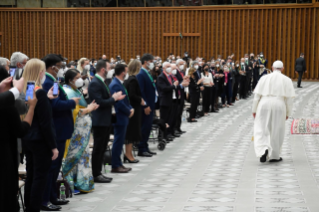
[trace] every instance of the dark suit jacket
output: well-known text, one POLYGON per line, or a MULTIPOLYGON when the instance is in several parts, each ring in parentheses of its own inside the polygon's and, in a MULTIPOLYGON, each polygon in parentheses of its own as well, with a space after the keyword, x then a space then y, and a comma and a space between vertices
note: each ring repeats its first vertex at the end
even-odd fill
POLYGON ((115 101, 110 95, 107 90, 106 85, 106 84, 96 77, 94 77, 89 85, 88 89, 89 97, 91 101, 95 100, 95 101, 99 106, 98 110, 92 111, 92 126, 111 126, 112 114, 112 107, 115 103, 115 101))
MULTIPOLYGON (((68 101, 67 96, 64 92, 64 90, 59 87, 59 96, 55 99, 51 100, 52 112, 53 110, 52 115, 55 128, 56 132, 57 141, 61 141, 65 140, 70 139, 74 130, 74 123, 72 111, 76 106, 75 102, 73 100, 69 100, 68 101)), ((54 81, 50 76, 46 76, 46 79, 42 86, 45 91, 47 92, 53 87, 54 81)))
POLYGON ((127 96, 122 100, 116 102, 115 105, 116 116, 117 120, 115 124, 113 125, 123 126, 127 126, 129 122, 129 117, 131 113, 131 111, 130 111, 132 108, 129 101, 129 97, 126 95, 126 91, 124 86, 120 81, 120 80, 115 77, 112 81, 110 85, 110 89, 111 93, 112 94, 116 93, 114 92, 123 91, 121 92, 127 96))
POLYGON ((15 98, 12 92, 8 91, 5 92, 1 93, 0 94, 0 108, 5 107, 13 107, 15 104, 15 98))
POLYGON ((296 59, 295 66, 295 71, 299 72, 303 72, 306 71, 306 64, 304 58, 300 57, 296 59))
MULTIPOLYGON (((178 70, 177 69, 177 74, 175 76, 178 80, 179 81, 179 85, 182 83, 183 79, 183 77, 180 71, 178 70)), ((183 104, 185 98, 185 94, 184 87, 182 89, 180 85, 181 99, 181 104, 183 104)), ((184 72, 183 75, 185 76, 184 72)))
MULTIPOLYGON (((180 88, 180 86, 179 85, 176 89, 174 85, 171 85, 164 73, 165 72, 161 73, 157 79, 157 87, 159 92, 160 100, 160 106, 165 106, 170 107, 173 101, 173 92, 175 92, 175 90, 180 88)), ((172 82, 173 84, 173 79, 172 82)))
POLYGON ((155 83, 151 81, 151 80, 148 75, 145 71, 141 69, 139 73, 139 74, 136 75, 140 88, 142 96, 142 97, 147 104, 146 106, 142 106, 142 108, 146 108, 146 107, 150 106, 151 110, 153 111, 155 107, 156 91, 156 87, 155 83), (155 87, 153 86, 155 85, 155 87))
POLYGON ((23 140, 28 141, 42 141, 46 143, 49 149, 53 149, 56 148, 56 136, 55 129, 52 116, 52 109, 50 104, 50 100, 47 97, 47 93, 45 90, 41 89, 36 91, 36 96, 38 100, 37 104, 35 108, 34 115, 31 127, 28 133, 23 139, 23 140))

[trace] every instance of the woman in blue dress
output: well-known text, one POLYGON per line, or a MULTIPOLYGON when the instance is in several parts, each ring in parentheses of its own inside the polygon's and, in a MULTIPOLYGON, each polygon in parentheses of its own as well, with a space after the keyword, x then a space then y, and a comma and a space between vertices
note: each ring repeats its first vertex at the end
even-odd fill
POLYGON ((90 134, 92 126, 92 121, 89 113, 95 110, 99 107, 94 101, 88 105, 87 104, 80 89, 84 84, 80 72, 76 69, 69 69, 65 74, 65 85, 63 85, 63 89, 68 99, 76 97, 80 98, 79 103, 73 111, 73 115, 74 119, 75 127, 74 131, 70 140, 67 140, 64 158, 64 164, 62 170, 64 176, 69 182, 73 181, 75 193, 78 193, 78 191, 86 193, 91 192, 94 188, 94 181, 90 164, 90 157, 89 146, 90 134))

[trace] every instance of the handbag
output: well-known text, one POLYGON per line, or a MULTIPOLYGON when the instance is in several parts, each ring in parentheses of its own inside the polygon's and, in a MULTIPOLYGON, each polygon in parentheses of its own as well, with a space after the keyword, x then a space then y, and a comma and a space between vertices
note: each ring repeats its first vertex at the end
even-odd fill
POLYGON ((72 198, 73 195, 72 192, 71 188, 68 182, 64 177, 62 171, 61 172, 62 178, 61 180, 57 180, 56 185, 56 192, 58 197, 56 198, 60 199, 60 187, 62 183, 64 184, 65 188, 65 192, 66 198, 72 198))

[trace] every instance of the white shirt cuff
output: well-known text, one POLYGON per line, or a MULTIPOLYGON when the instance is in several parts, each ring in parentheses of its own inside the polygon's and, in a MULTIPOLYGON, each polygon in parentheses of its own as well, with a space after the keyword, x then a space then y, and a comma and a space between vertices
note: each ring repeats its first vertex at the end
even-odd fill
POLYGON ((20 93, 18 89, 14 87, 12 88, 8 91, 12 92, 15 98, 15 100, 19 98, 20 93))

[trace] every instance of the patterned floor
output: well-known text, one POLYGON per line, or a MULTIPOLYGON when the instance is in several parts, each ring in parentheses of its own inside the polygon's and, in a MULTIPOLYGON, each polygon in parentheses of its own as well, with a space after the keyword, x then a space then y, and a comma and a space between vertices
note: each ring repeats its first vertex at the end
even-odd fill
MULTIPOLYGON (((111 184, 96 184, 96 190, 89 194, 76 196, 70 199, 71 203, 63 208, 63 211, 83 212, 88 211, 100 212, 117 211, 160 211, 167 212, 190 211, 219 211, 254 212, 319 212, 319 153, 319 137, 315 135, 290 135, 291 117, 286 123, 286 136, 282 151, 283 162, 276 164, 260 163, 254 154, 252 138, 253 119, 251 113, 252 97, 248 100, 240 101, 235 106, 204 118, 193 124, 184 123, 183 128, 188 133, 169 145, 162 153, 156 150, 156 145, 152 143, 151 147, 158 152, 158 156, 151 158, 142 158, 139 164, 127 166, 132 167, 133 171, 128 174, 107 174, 115 179, 111 184)), ((296 90, 298 96, 295 101, 293 112, 293 117, 319 117, 319 83, 310 83, 306 82, 303 89, 296 90)))

